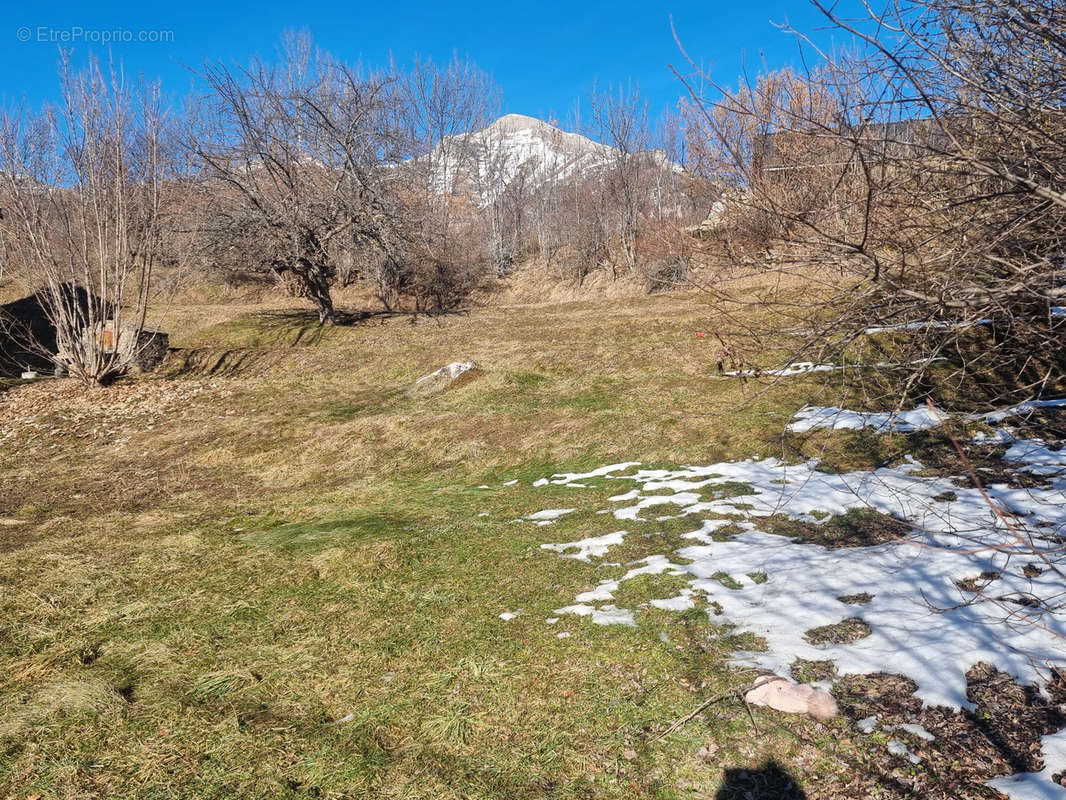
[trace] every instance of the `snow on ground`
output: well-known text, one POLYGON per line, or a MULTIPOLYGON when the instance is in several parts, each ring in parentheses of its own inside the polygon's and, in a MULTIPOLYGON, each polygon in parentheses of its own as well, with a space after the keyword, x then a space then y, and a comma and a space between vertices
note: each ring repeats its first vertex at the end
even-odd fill
POLYGON ((867 328, 864 334, 871 335, 886 332, 909 330, 938 329, 963 329, 971 327, 988 325, 992 323, 992 319, 981 319, 975 321, 963 322, 941 321, 919 321, 867 328))
POLYGON ((893 729, 900 729, 912 734, 925 741, 934 741, 936 737, 921 725, 914 723, 903 723, 893 726, 893 729))
POLYGON ((603 557, 611 545, 621 544, 627 531, 619 531, 597 537, 592 537, 575 542, 563 543, 546 543, 541 545, 542 549, 553 550, 562 554, 566 557, 588 562, 593 557, 603 557))
POLYGON ((802 433, 817 429, 852 430, 870 428, 879 433, 892 432, 911 432, 940 426, 947 415, 937 409, 920 406, 911 411, 891 412, 856 412, 834 407, 807 406, 803 408, 794 416, 787 429, 791 432, 802 433))
MULTIPOLYGON (((919 406, 910 411, 886 412, 857 412, 834 407, 806 406, 796 413, 787 428, 792 433, 803 433, 818 429, 853 430, 868 428, 880 433, 894 432, 905 433, 938 427, 949 418, 948 414, 934 407, 919 406)), ((981 414, 970 415, 962 419, 966 422, 979 422, 991 425, 999 424, 1011 418, 1030 415, 1036 410, 1061 408, 1066 407, 1066 397, 1042 400, 1028 400, 1009 407, 981 414)))
POLYGON ((874 715, 857 721, 856 726, 859 730, 865 734, 872 734, 877 728, 878 715, 874 715))
POLYGON ((522 519, 534 522, 539 525, 550 525, 557 519, 576 510, 573 508, 564 508, 560 509, 548 509, 531 514, 522 519))
POLYGON ((1062 731, 1042 737, 1042 752, 1046 767, 1042 771, 1034 773, 1023 773, 987 781, 986 785, 1009 796, 1013 800, 1062 800, 1066 791, 1063 787, 1053 781, 1053 776, 1066 768, 1066 728, 1062 731))
POLYGON ((828 372, 846 369, 833 364, 816 364, 812 362, 793 362, 782 368, 776 369, 750 369, 729 371, 720 373, 724 376, 732 377, 749 376, 753 377, 770 376, 780 376, 785 377, 820 372, 828 372))
MULTIPOLYGON (((1066 526, 1066 478, 1029 490, 994 483, 984 489, 1000 508, 1017 516, 1010 529, 986 502, 980 490, 957 485, 952 479, 919 476, 920 464, 838 474, 819 472, 815 461, 791 465, 772 458, 685 468, 644 470, 616 479, 636 482, 641 488, 634 504, 613 510, 616 518, 638 521, 643 510, 664 504, 678 504, 682 515, 714 515, 684 537, 696 542, 667 555, 652 555, 635 564, 621 577, 575 597, 581 610, 561 609, 556 613, 592 613, 591 603, 608 603, 621 583, 642 573, 688 576, 693 594, 722 607, 721 619, 767 639, 769 651, 745 654, 740 660, 786 675, 794 659, 833 660, 841 673, 902 672, 918 683, 918 696, 928 704, 973 708, 966 698, 965 672, 974 664, 984 660, 1028 682, 1041 682, 1041 671, 1031 662, 1061 661, 1066 627, 1061 577, 1049 568, 1030 578, 1021 569, 1030 563, 1043 568, 1042 558, 1063 560, 1053 534, 1066 526), (758 520, 777 514, 815 524, 853 509, 873 510, 912 523, 913 539, 868 547, 832 550, 758 530, 758 520), (871 635, 850 645, 812 645, 803 638, 808 629, 836 623, 856 614, 872 628, 871 635), (956 583, 985 572, 1002 572, 982 602, 965 603, 979 596, 959 588, 956 583), (732 522, 744 531, 728 541, 714 541, 713 531, 732 522), (875 595, 870 604, 855 608, 837 598, 865 592, 875 595), (713 576, 724 572, 743 588, 729 589, 713 576), (769 576, 765 583, 755 583, 747 575, 762 572, 769 576), (1047 600, 1036 606, 1021 604, 1035 597, 1047 600), (646 494, 667 489, 673 494, 646 494)), ((603 556, 625 534, 619 532, 568 543, 553 543, 547 548, 585 560, 603 556)), ((1041 467, 1054 455, 1066 467, 1066 451, 1038 451, 1041 467)), ((669 606, 688 606, 687 601, 664 597, 669 606)))
POLYGON ((577 604, 556 609, 556 613, 571 614, 590 617, 594 623, 601 625, 621 624, 635 627, 636 623, 632 611, 619 608, 612 604, 604 605, 598 608, 584 604, 577 604))
POLYGON ((1043 400, 1030 400, 1002 409, 978 415, 972 418, 990 424, 998 424, 1010 418, 1030 414, 1038 409, 1059 408, 1066 406, 1066 398, 1056 398, 1043 400))
POLYGON ((888 752, 899 757, 904 757, 913 764, 921 763, 921 759, 910 751, 906 744, 898 740, 889 740, 886 745, 888 752))
POLYGON ((838 372, 878 369, 889 369, 944 360, 941 358, 915 360, 907 363, 899 362, 884 362, 843 364, 804 362, 792 362, 781 368, 752 368, 720 372, 713 377, 719 378, 734 377, 750 377, 754 378, 769 377, 791 377, 821 372, 838 372))
MULTIPOLYGON (((1066 666, 1066 558, 1061 537, 1066 530, 1066 450, 1038 439, 1018 439, 1007 429, 983 440, 991 444, 1009 443, 1004 467, 1044 478, 1043 485, 1027 489, 997 482, 984 487, 987 497, 961 478, 927 476, 911 457, 899 466, 835 474, 819 471, 815 460, 793 465, 771 458, 619 473, 635 464, 614 465, 589 473, 551 476, 550 483, 563 486, 594 475, 635 486, 610 498, 614 518, 652 526, 660 518, 644 512, 666 505, 677 506, 679 516, 693 516, 694 529, 681 537, 690 542, 667 554, 653 554, 631 563, 619 578, 603 581, 554 613, 588 616, 597 624, 636 624, 634 610, 615 606, 613 597, 624 582, 639 575, 674 575, 688 579, 688 587, 673 596, 649 601, 645 606, 681 611, 703 602, 716 611, 715 621, 762 637, 767 650, 734 654, 736 662, 787 676, 795 659, 834 661, 839 674, 898 673, 913 679, 924 704, 973 709, 966 696, 966 672, 982 661, 1032 684, 1043 686, 1049 665, 1066 666), (815 525, 853 510, 875 511, 908 523, 912 533, 899 540, 870 546, 832 549, 760 530, 760 523, 774 514, 815 525), (806 631, 859 617, 871 632, 851 643, 810 644, 806 631), (723 542, 713 537, 725 525, 741 531, 723 542), (845 603, 839 598, 864 594, 873 595, 868 604, 845 603)), ((1066 768, 1066 735, 1044 738, 1050 771, 1006 779, 996 787, 1016 798, 1050 798, 1051 775, 1066 768)), ((921 430, 939 420, 936 412, 920 408, 900 415, 867 414, 832 408, 838 428, 870 427, 879 432, 921 430)), ((622 531, 569 543, 550 543, 542 547, 585 561, 604 557, 626 534, 622 531)), ((793 430, 812 430, 829 410, 806 408, 795 417, 793 430)))

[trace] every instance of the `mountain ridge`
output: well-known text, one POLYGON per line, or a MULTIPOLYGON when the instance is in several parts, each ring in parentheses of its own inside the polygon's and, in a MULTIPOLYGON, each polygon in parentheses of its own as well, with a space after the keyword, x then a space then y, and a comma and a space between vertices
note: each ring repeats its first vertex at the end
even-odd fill
MULTIPOLYGON (((541 119, 517 113, 509 113, 500 117, 483 129, 444 138, 427 156, 434 170, 434 183, 442 193, 454 193, 460 189, 469 191, 483 202, 491 202, 521 176, 539 186, 589 174, 612 165, 618 152, 615 148, 577 133, 565 131, 541 119)), ((681 166, 669 162, 662 150, 643 150, 658 166, 669 165, 669 171, 682 172, 681 166)))

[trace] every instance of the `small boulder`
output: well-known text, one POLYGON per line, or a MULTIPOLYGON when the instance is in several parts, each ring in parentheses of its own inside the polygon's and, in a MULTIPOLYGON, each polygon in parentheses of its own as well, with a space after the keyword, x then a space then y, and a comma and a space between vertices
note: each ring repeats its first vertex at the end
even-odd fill
POLYGON ((472 360, 454 362, 418 379, 408 392, 413 395, 430 395, 438 393, 458 385, 460 381, 464 383, 478 374, 477 364, 472 360))
POLYGON ((797 684, 778 676, 764 676, 756 681, 755 685, 745 695, 745 701, 751 705, 764 706, 787 713, 808 714, 819 720, 825 720, 836 716, 839 712, 835 701, 831 695, 807 684, 797 684))

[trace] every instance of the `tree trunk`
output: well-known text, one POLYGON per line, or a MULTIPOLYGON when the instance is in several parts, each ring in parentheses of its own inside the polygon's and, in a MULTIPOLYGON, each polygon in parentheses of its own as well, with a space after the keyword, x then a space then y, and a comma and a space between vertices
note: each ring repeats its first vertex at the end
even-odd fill
POLYGON ((301 276, 305 285, 305 293, 315 306, 319 319, 320 325, 332 325, 336 323, 336 318, 330 288, 332 274, 329 269, 320 265, 304 263, 301 276))
POLYGON ((315 294, 312 299, 316 306, 320 325, 334 325, 336 321, 335 311, 330 293, 328 287, 323 292, 315 294))

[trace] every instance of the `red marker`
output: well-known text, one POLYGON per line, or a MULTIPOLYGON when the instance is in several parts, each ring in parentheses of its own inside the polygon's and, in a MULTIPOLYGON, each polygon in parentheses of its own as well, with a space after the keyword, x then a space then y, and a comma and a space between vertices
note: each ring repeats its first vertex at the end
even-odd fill
POLYGON ((703 338, 707 335, 704 333, 703 333, 698 332, 694 334, 698 338, 703 338))

